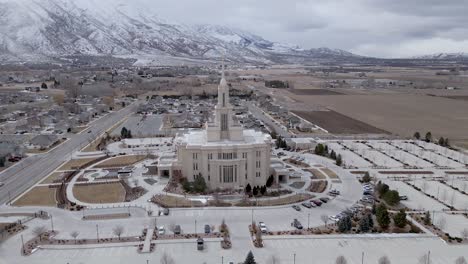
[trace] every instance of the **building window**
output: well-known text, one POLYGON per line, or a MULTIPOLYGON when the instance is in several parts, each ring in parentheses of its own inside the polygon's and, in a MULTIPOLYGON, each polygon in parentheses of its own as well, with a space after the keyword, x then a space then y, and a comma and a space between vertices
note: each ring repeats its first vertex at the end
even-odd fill
POLYGON ((261 151, 256 151, 256 157, 261 157, 261 151))
POLYGON ((222 99, 223 107, 225 107, 225 93, 222 94, 222 99))
POLYGON ((208 177, 208 181, 210 181, 210 175, 208 175, 207 179, 208 177))
POLYGON ((256 172, 256 177, 260 177, 261 175, 261 173, 260 172, 256 172))
POLYGON ((194 163, 193 166, 193 170, 198 170, 198 163, 194 163))
POLYGON ((193 153, 193 159, 196 160, 198 159, 198 153, 193 153))
POLYGON ((221 114, 221 131, 227 131, 228 129, 228 118, 227 114, 221 114))
POLYGON ((213 154, 211 153, 208 154, 208 159, 211 160, 212 160, 213 156, 213 154))
POLYGON ((207 170, 210 171, 210 164, 208 162, 207 170))
POLYGON ((219 166, 219 181, 221 184, 222 180, 221 182, 222 172, 222 166, 219 166))
POLYGON ((247 153, 242 153, 242 157, 243 159, 247 159, 247 153))
POLYGON ((223 182, 226 183, 232 183, 234 180, 234 166, 232 165, 228 165, 230 166, 223 166, 223 182))
POLYGON ((261 166, 261 162, 260 161, 256 161, 256 168, 260 168, 261 166))

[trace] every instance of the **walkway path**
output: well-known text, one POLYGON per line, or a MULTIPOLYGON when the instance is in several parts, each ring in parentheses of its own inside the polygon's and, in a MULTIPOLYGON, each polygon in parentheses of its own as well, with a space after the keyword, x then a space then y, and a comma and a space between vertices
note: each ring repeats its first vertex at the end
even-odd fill
POLYGON ((143 250, 142 248, 142 253, 150 253, 151 247, 151 242, 154 231, 154 228, 150 228, 147 230, 146 237, 144 243, 143 250))

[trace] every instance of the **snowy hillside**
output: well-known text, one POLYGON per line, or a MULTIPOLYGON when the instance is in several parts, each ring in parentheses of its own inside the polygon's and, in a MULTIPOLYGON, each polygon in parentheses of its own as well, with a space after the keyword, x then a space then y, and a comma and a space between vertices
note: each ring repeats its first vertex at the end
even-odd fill
POLYGON ((27 61, 37 62, 50 61, 72 55, 106 55, 138 58, 152 56, 169 56, 203 60, 218 59, 226 54, 227 59, 240 62, 295 62, 295 60, 348 58, 359 57, 345 51, 323 48, 307 50, 293 45, 272 42, 244 31, 213 25, 186 25, 167 21, 159 17, 157 7, 148 0, 128 0, 0 0, 0 62, 27 61))

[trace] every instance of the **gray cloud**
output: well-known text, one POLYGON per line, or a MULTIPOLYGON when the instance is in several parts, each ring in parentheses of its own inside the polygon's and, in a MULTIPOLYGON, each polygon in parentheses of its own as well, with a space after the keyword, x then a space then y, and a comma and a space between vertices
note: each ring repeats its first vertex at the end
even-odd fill
POLYGON ((180 0, 176 1, 154 0, 132 0, 131 3, 151 6, 156 14, 170 21, 174 20, 189 24, 217 24, 235 27, 260 35, 270 40, 297 44, 305 48, 312 48, 324 46, 343 49, 369 56, 390 57, 410 56, 441 52, 468 52, 468 33, 466 27, 468 23, 468 0, 451 0, 447 1, 435 0, 316 0, 239 0, 235 1, 221 0, 180 0))

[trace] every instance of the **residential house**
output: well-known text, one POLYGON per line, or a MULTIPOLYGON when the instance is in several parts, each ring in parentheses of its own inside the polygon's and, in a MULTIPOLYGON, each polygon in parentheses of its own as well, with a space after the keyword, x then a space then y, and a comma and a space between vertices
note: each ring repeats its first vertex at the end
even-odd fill
POLYGON ((47 149, 51 147, 56 143, 60 140, 59 139, 57 135, 49 134, 45 134, 47 135, 39 135, 35 137, 30 140, 30 147, 34 148, 35 149, 47 149))

